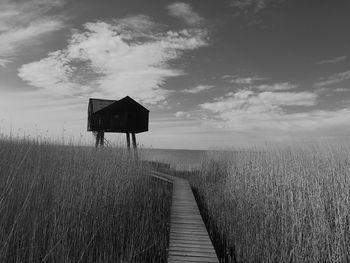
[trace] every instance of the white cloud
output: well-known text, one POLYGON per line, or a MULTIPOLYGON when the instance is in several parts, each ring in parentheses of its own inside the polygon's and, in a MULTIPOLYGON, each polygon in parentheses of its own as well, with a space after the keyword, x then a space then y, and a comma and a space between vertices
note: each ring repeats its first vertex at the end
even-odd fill
POLYGON ((63 27, 62 21, 56 20, 43 19, 43 20, 33 22, 24 27, 17 28, 11 29, 7 31, 0 34, 0 43, 1 47, 0 56, 6 56, 11 55, 19 46, 28 45, 30 41, 37 41, 36 37, 39 37, 40 35, 60 29, 63 27))
POLYGON ((291 90, 297 88, 297 85, 291 84, 287 82, 282 82, 284 83, 279 83, 268 85, 260 85, 253 87, 260 91, 284 91, 291 90))
MULTIPOLYGON (((286 1, 287 0, 232 0, 231 2, 231 6, 241 11, 246 15, 251 12, 255 14, 268 7, 275 3, 282 3, 286 1)), ((255 21, 254 22, 254 23, 258 23, 261 21, 259 20, 255 21)))
POLYGON ((193 88, 187 89, 182 90, 183 94, 184 93, 196 94, 201 92, 204 91, 211 89, 216 86, 208 85, 199 85, 193 88))
POLYGON ((110 23, 102 22, 86 23, 82 31, 74 30, 66 49, 50 53, 47 57, 41 60, 24 65, 19 69, 19 76, 31 85, 45 90, 50 93, 61 95, 103 96, 117 99, 127 95, 131 96, 145 103, 155 103, 165 99, 169 92, 161 87, 168 78, 184 74, 181 70, 172 68, 168 65, 169 61, 179 58, 184 51, 196 49, 206 45, 207 32, 202 29, 195 28, 176 31, 161 32, 159 27, 146 16, 137 16, 118 20, 110 23))
MULTIPOLYGON (((148 16, 142 15, 138 15, 134 16, 129 16, 124 18, 116 19, 114 25, 119 28, 117 29, 120 31, 125 32, 123 33, 130 32, 130 37, 132 38, 136 36, 136 35, 140 37, 145 36, 151 37, 150 36, 150 34, 153 35, 158 27, 158 24, 151 20, 148 16)), ((127 38, 126 34, 125 33, 125 38, 127 38)))
POLYGON ((203 18, 195 12, 193 11, 191 6, 189 4, 181 2, 176 2, 172 4, 171 4, 167 7, 170 15, 175 16, 173 17, 178 17, 184 20, 189 24, 192 25, 196 25, 200 24, 203 20, 203 18))
POLYGON ((338 88, 334 89, 334 91, 339 92, 346 92, 350 91, 349 89, 343 88, 338 88))
POLYGON ((62 7, 66 1, 60 0, 31 0, 22 2, 18 2, 5 0, 0 3, 0 59, 4 60, 8 60, 9 57, 13 56, 19 47, 30 45, 33 41, 38 41, 39 37, 47 33, 61 29, 64 27, 64 19, 65 18, 46 14, 54 8, 62 7))
POLYGON ((67 57, 66 52, 61 51, 57 51, 51 53, 45 58, 39 61, 24 65, 20 68, 18 74, 20 78, 27 81, 30 85, 46 90, 51 94, 66 95, 74 95, 75 92, 79 92, 83 87, 70 81, 74 74, 74 67, 69 65, 70 60, 67 57))
POLYGON ((286 0, 232 0, 231 2, 231 6, 239 9, 244 11, 245 13, 249 10, 251 10, 255 13, 256 13, 267 7, 270 3, 275 2, 283 2, 286 0))
POLYGON ((315 93, 309 92, 262 92, 257 95, 257 98, 264 103, 279 106, 311 106, 316 104, 317 95, 315 93))
POLYGON ((290 106, 302 106, 306 107, 315 105, 318 95, 310 92, 263 92, 257 93, 250 90, 242 90, 235 93, 228 93, 225 97, 219 98, 214 101, 201 104, 200 107, 212 114, 213 118, 209 122, 214 124, 218 127, 225 129, 232 130, 248 131, 252 129, 272 129, 287 130, 294 125, 299 126, 306 126, 306 122, 300 122, 301 117, 304 116, 303 113, 286 113, 285 107, 290 106))
MULTIPOLYGON (((241 77, 235 76, 231 79, 229 79, 230 84, 231 83, 240 84, 250 85, 253 84, 258 81, 263 80, 265 80, 265 78, 255 76, 251 77, 241 77)), ((228 76, 224 76, 224 78, 230 78, 230 76, 226 75, 228 76)))
POLYGON ((317 64, 319 65, 324 64, 332 64, 341 62, 346 60, 347 58, 347 56, 338 56, 340 57, 336 57, 331 59, 319 61, 314 64, 317 64))
POLYGON ((186 112, 180 111, 179 111, 174 114, 174 115, 179 118, 185 118, 183 117, 187 118, 190 118, 191 116, 191 114, 186 112))
POLYGON ((327 86, 330 85, 338 83, 343 82, 350 79, 350 70, 343 72, 334 74, 326 78, 322 79, 318 82, 314 84, 314 86, 319 87, 327 86))
POLYGON ((6 65, 7 64, 11 62, 11 60, 7 59, 1 59, 0 57, 0 66, 5 67, 6 65))
POLYGON ((245 9, 247 8, 254 7, 254 10, 257 11, 258 11, 266 7, 268 0, 233 0, 232 2, 231 0, 231 5, 234 7, 241 9, 245 9))

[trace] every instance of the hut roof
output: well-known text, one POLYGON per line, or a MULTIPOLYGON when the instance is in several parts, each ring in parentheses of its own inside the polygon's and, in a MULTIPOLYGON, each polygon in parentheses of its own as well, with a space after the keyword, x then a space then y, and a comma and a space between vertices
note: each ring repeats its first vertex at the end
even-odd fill
POLYGON ((110 112, 115 112, 123 109, 125 110, 133 108, 137 108, 137 109, 149 112, 149 110, 128 96, 127 96, 122 99, 117 101, 114 101, 105 107, 97 111, 99 113, 97 114, 102 114, 110 112))
POLYGON ((117 101, 115 100, 110 100, 100 99, 90 98, 89 101, 90 104, 91 102, 91 113, 95 113, 108 106, 117 101))

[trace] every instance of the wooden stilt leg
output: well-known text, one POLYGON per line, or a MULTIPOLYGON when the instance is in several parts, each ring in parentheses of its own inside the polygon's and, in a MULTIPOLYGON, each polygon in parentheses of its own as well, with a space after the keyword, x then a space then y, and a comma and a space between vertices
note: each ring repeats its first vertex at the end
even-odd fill
POLYGON ((132 140, 133 146, 134 152, 133 150, 134 156, 134 160, 137 161, 138 161, 138 155, 137 146, 136 137, 135 133, 132 133, 132 140))
POLYGON ((98 132, 96 132, 95 137, 96 135, 96 140, 95 147, 98 148, 100 140, 100 133, 98 132))
POLYGON ((133 148, 136 149, 137 149, 136 137, 135 133, 132 133, 132 138, 133 148))
POLYGON ((101 131, 100 138, 100 146, 103 147, 104 145, 104 133, 105 132, 101 131))
POLYGON ((127 144, 127 148, 130 149, 130 133, 127 132, 126 134, 127 144))

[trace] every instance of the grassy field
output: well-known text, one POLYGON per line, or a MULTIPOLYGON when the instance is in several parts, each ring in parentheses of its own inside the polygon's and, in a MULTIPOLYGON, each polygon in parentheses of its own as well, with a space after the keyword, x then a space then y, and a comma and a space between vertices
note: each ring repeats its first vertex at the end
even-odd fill
POLYGON ((18 140, 0 139, 0 262, 165 262, 171 197, 171 186, 143 175, 142 168, 130 159, 127 152, 121 149, 106 149, 97 151, 93 148, 74 146, 62 146, 18 140))
MULTIPOLYGON (((47 143, 39 143, 17 140, 2 140, 0 142, 0 262, 166 262, 166 252, 171 199, 171 186, 142 174, 143 167, 133 161, 124 149, 105 149, 97 151, 93 148, 74 146, 60 146, 47 143)), ((200 171, 177 174, 189 178, 218 254, 223 262, 350 262, 350 145, 334 145, 268 147, 259 151, 254 150, 237 152, 212 153, 203 163, 200 171)))
POLYGON ((204 162, 200 172, 187 174, 190 180, 220 257, 226 259, 222 262, 350 262, 350 147, 342 145, 334 146, 300 146, 267 148, 260 152, 250 151, 235 153, 214 154, 204 162))

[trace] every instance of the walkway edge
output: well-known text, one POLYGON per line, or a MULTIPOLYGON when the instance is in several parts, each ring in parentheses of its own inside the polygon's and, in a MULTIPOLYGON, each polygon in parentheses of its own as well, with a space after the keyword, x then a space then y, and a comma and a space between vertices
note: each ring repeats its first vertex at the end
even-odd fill
POLYGON ((202 262, 219 263, 216 253, 202 218, 199 211, 198 206, 194 197, 188 180, 161 172, 151 170, 147 170, 148 175, 167 182, 171 182, 173 185, 172 201, 170 227, 170 234, 168 254, 168 263, 183 262, 202 262))

